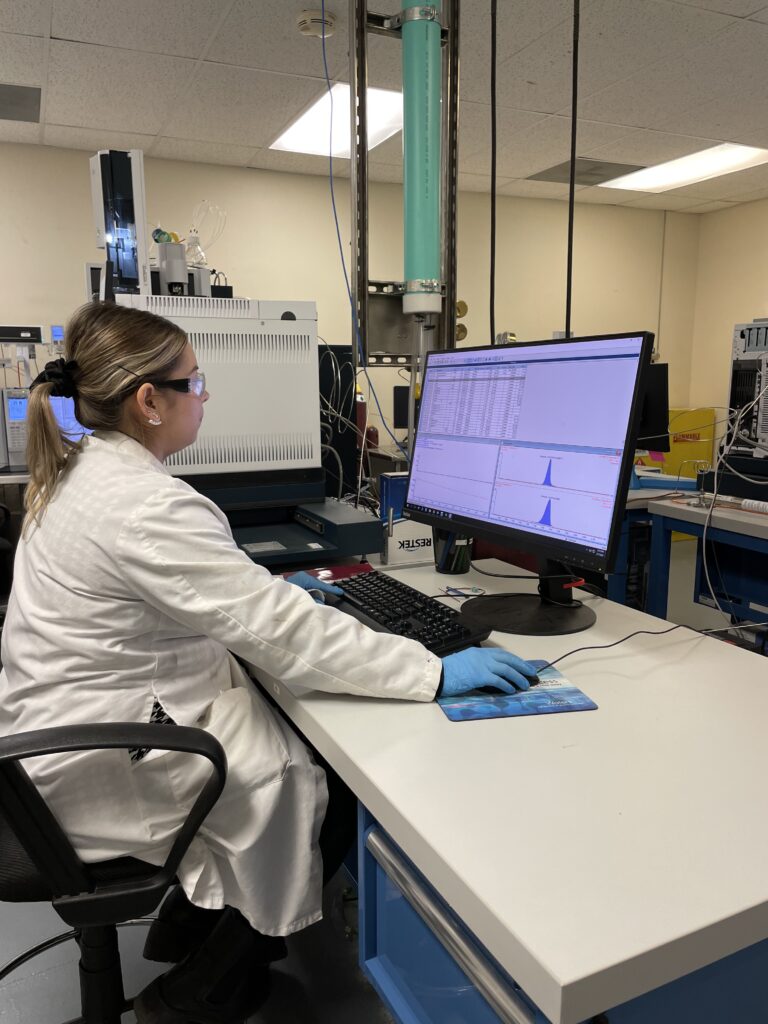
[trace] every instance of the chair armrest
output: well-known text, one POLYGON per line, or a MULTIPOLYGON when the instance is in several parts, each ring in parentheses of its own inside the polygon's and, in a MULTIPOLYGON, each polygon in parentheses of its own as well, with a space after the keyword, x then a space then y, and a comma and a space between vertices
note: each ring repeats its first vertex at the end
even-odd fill
MULTIPOLYGON (((0 764, 48 754, 103 749, 130 749, 136 747, 191 753, 206 757, 214 767, 196 799, 189 814, 177 834, 165 863, 157 872, 138 887, 153 892, 166 889, 176 875, 179 865, 191 842, 221 794, 227 778, 227 762, 225 752, 217 739, 203 730, 191 727, 126 722, 116 723, 71 725, 32 731, 0 738, 0 764)), ((113 899, 121 891, 121 884, 100 887, 94 892, 56 898, 53 904, 65 921, 67 907, 77 912, 79 904, 92 904, 100 898, 113 899)), ((134 883, 132 890, 135 896, 137 887, 134 883)))

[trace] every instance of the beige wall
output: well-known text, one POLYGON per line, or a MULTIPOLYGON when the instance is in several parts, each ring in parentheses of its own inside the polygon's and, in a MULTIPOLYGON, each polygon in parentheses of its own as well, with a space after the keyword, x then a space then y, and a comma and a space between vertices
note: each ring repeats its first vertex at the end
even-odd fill
POLYGON ((759 201, 706 215, 702 219, 698 264, 698 276, 695 313, 691 389, 691 403, 699 405, 724 405, 728 402, 730 371, 730 356, 734 324, 768 316, 768 201, 759 201))
MULTIPOLYGON (((147 219, 182 233, 188 229, 192 208, 204 197, 228 210, 227 230, 209 254, 211 264, 226 271, 238 294, 269 298, 308 298, 317 300, 320 333, 331 343, 348 343, 350 335, 348 306, 341 274, 326 179, 247 169, 146 159, 147 219)), ((661 355, 670 361, 673 405, 687 403, 691 356, 695 260, 702 217, 595 205, 577 205, 572 328, 578 333, 660 328, 661 355)), ((84 299, 84 263, 101 258, 94 245, 87 152, 0 143, 0 283, 3 321, 59 323, 84 299)), ((544 338, 564 328, 566 203, 499 196, 497 243, 497 330, 514 329, 520 339, 544 338)), ((488 342, 488 195, 461 193, 458 216, 458 293, 469 305, 467 345, 488 342)), ((402 199, 400 186, 372 183, 370 199, 371 277, 399 279, 402 275, 402 199)), ((348 239, 348 181, 340 179, 336 188, 344 242, 348 239)), ((375 371, 383 400, 389 408, 391 371, 375 371)))

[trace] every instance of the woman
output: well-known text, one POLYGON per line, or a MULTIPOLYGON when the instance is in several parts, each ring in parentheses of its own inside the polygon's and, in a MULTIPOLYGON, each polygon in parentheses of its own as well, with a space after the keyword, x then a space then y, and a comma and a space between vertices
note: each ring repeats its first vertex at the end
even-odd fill
MULTIPOLYGON (((535 669, 506 652, 471 650, 440 660, 415 641, 376 633, 334 609, 316 603, 303 587, 327 587, 300 573, 292 585, 256 565, 234 544, 226 518, 214 504, 163 468, 164 459, 195 441, 209 395, 189 342, 180 328, 158 316, 106 303, 93 303, 76 312, 66 330, 66 358, 49 364, 32 386, 27 423, 30 484, 3 639, 0 684, 0 735, 68 723, 103 721, 170 722, 207 729, 220 740, 228 756, 227 787, 180 866, 181 890, 168 901, 146 949, 152 958, 184 961, 142 994, 135 1010, 143 1024, 237 1021, 254 1012, 266 995, 265 972, 252 969, 284 955, 280 938, 319 920, 323 872, 337 868, 346 828, 322 828, 328 800, 325 774, 296 734, 262 697, 232 655, 270 676, 331 692, 426 701, 441 692, 458 694, 484 682, 503 689, 526 688, 535 669), (77 419, 94 434, 75 446, 60 434, 48 399, 57 395, 74 397, 77 419)), ((28 764, 31 775, 86 862, 130 855, 161 864, 209 769, 186 755, 136 750, 57 755, 28 764)))

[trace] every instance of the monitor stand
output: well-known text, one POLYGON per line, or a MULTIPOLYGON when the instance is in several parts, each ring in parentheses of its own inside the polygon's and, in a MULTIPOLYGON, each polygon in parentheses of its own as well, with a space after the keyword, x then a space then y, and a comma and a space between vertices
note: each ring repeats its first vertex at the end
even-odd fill
POLYGON ((470 599, 462 605, 460 619, 468 626, 484 628, 501 632, 535 636, 562 635, 579 632, 589 628, 596 622, 596 615, 592 609, 573 598, 573 574, 558 562, 547 560, 541 569, 538 594, 509 593, 483 596, 470 599))

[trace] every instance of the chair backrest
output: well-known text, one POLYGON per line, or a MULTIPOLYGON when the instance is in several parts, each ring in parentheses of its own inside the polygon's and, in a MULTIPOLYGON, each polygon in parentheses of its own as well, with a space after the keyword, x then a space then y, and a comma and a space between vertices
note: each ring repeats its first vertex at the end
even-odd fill
POLYGON ((115 923, 151 913, 158 906, 191 843, 225 786, 227 771, 226 755, 217 738, 197 728, 146 723, 117 722, 66 725, 0 737, 0 817, 7 821, 39 875, 51 889, 53 907, 62 919, 74 927, 115 923), (128 856, 101 863, 84 865, 48 806, 18 762, 30 757, 77 751, 119 749, 128 750, 136 747, 180 751, 202 756, 212 763, 212 771, 176 834, 164 864, 159 867, 128 856))
POLYGON ((85 867, 77 855, 70 841, 23 768, 17 761, 0 763, 0 812, 53 896, 73 895, 93 891, 93 884, 85 867))

